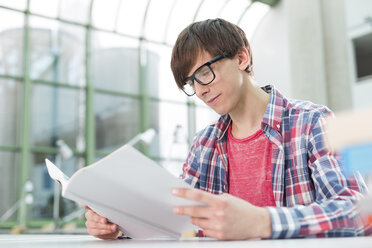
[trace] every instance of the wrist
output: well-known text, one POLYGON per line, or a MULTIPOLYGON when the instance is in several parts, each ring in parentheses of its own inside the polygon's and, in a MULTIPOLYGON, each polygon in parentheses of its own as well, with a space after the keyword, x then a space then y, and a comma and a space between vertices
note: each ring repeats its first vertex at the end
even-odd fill
POLYGON ((269 212, 266 208, 260 207, 260 214, 258 215, 260 220, 259 221, 260 225, 261 223, 259 230, 259 237, 262 238, 268 238, 271 236, 272 230, 272 225, 271 218, 269 212))

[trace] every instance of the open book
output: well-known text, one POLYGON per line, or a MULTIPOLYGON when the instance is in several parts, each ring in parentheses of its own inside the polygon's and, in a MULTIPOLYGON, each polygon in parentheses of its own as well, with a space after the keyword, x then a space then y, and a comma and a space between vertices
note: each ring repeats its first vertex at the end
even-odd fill
POLYGON ((176 197, 171 194, 171 189, 177 187, 189 188, 190 186, 164 169, 132 147, 125 145, 92 165, 79 169, 70 179, 50 161, 46 159, 46 164, 50 177, 61 184, 62 192, 62 196, 72 200, 82 205, 88 205, 92 210, 105 217, 113 223, 117 224, 122 232, 131 237, 140 239, 166 237, 180 238, 183 232, 196 229, 196 226, 192 225, 188 217, 175 215, 172 211, 174 206, 189 205, 193 205, 200 204, 193 201, 176 197))

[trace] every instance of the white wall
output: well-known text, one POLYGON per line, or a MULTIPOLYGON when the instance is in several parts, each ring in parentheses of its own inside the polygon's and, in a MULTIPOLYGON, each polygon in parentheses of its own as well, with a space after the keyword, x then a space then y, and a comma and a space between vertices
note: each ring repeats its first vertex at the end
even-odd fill
POLYGON ((350 79, 352 84, 353 104, 354 109, 358 108, 371 107, 372 105, 372 78, 365 79, 357 82, 356 69, 354 58, 354 53, 352 45, 352 39, 363 35, 372 32, 372 25, 365 22, 365 17, 372 17, 372 1, 368 0, 345 0, 345 5, 347 20, 346 24, 349 40, 349 52, 351 60, 349 64, 352 69, 351 77, 350 79))
POLYGON ((284 1, 281 1, 276 7, 271 9, 263 19, 261 23, 257 27, 255 32, 250 42, 253 53, 253 57, 255 77, 259 85, 273 84, 286 96, 291 97, 292 93, 290 76, 289 55, 289 51, 287 23, 287 19, 285 11, 284 1))
POLYGON ((357 82, 353 49, 351 39, 372 31, 372 25, 365 23, 365 17, 372 17, 372 0, 341 0, 325 2, 321 0, 304 1, 292 0, 282 0, 279 5, 271 9, 257 28, 250 41, 253 52, 254 69, 257 82, 261 85, 268 84, 275 84, 286 96, 310 100, 314 102, 327 105, 336 111, 351 108, 357 108, 372 106, 372 78, 366 79, 361 82, 357 82))
POLYGON ((372 15, 372 1, 370 0, 345 0, 345 4, 347 17, 347 24, 349 28, 352 28, 353 26, 357 26, 363 23, 365 18, 369 16, 371 17, 372 15))

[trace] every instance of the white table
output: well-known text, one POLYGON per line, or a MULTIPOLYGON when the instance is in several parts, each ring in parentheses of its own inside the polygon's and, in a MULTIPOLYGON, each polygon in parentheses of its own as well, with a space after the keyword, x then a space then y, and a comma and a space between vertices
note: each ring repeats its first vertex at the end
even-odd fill
POLYGON ((300 239, 278 240, 259 240, 237 241, 226 241, 204 240, 199 240, 196 238, 185 240, 176 241, 172 240, 117 240, 109 241, 99 240, 93 237, 86 235, 0 235, 0 248, 16 248, 20 247, 25 248, 60 247, 78 248, 105 247, 150 247, 155 248, 174 247, 194 247, 192 248, 200 247, 223 248, 230 247, 259 248, 319 248, 323 247, 330 248, 372 248, 372 237, 342 238, 314 239, 300 239))

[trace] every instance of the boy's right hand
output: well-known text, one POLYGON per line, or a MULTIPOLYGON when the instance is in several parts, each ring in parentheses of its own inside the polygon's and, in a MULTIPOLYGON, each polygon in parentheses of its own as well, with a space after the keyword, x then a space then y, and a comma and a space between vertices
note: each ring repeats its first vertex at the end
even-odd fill
POLYGON ((88 207, 89 206, 84 206, 84 208, 88 210, 85 215, 86 219, 87 219, 86 224, 87 229, 89 234, 95 237, 102 239, 115 239, 122 235, 122 232, 119 230, 117 225, 109 222, 106 218, 99 215, 88 207))

